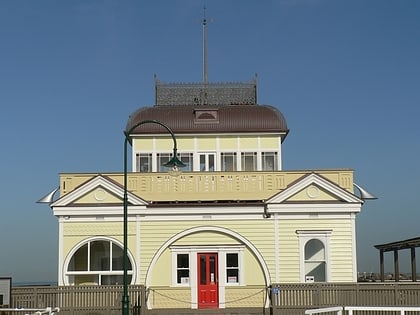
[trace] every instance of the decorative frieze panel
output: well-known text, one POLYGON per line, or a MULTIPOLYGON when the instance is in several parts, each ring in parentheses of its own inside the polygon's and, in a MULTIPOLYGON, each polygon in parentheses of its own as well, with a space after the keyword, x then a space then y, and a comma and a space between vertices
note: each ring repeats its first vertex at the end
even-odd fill
POLYGON ((156 94, 156 105, 193 105, 197 106, 202 105, 253 105, 257 104, 256 85, 256 81, 253 81, 245 83, 241 82, 221 83, 163 83, 157 80, 155 84, 156 94))

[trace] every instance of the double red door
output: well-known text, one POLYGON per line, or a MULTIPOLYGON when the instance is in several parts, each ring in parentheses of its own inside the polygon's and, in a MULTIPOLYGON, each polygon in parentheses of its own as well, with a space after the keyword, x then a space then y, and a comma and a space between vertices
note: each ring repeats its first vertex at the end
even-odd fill
POLYGON ((218 308, 218 257, 217 253, 197 253, 198 277, 198 308, 218 308))

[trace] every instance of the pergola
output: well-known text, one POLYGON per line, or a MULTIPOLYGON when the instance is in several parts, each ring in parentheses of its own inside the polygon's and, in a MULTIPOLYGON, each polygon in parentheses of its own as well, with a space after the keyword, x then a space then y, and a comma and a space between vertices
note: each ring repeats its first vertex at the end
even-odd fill
POLYGON ((384 252, 393 251, 394 253, 394 267, 395 281, 399 281, 399 275, 400 277, 399 268, 399 255, 398 257, 399 250, 410 249, 411 253, 411 265, 412 281, 417 281, 416 270, 416 255, 415 251, 417 247, 420 247, 420 237, 399 241, 378 245, 373 246, 380 251, 380 276, 382 283, 384 280, 384 252))

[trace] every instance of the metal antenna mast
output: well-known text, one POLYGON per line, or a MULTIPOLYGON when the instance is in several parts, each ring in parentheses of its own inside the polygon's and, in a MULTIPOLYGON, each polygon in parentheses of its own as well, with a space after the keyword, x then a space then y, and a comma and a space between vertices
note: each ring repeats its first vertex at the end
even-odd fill
POLYGON ((208 82, 207 71, 207 26, 206 11, 206 7, 204 6, 203 18, 202 22, 203 32, 203 81, 206 86, 208 82))

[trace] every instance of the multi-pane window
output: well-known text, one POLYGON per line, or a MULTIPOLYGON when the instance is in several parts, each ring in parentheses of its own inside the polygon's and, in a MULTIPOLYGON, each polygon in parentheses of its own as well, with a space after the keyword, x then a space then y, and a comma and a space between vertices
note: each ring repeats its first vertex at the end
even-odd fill
POLYGON ((177 254, 177 266, 176 270, 177 276, 177 284, 189 284, 190 271, 189 260, 189 254, 177 254))
POLYGON ((241 152, 241 157, 242 171, 253 171, 257 170, 257 153, 255 152, 243 152, 242 154, 241 152))
POLYGON ((193 171, 193 153, 177 153, 178 157, 185 165, 186 166, 182 168, 182 171, 187 171, 185 172, 193 171))
POLYGON ((227 276, 226 282, 229 283, 239 283, 239 260, 238 253, 227 253, 226 256, 226 278, 227 276))
POLYGON ((168 172, 169 168, 164 165, 169 162, 172 157, 172 154, 168 153, 158 153, 157 156, 157 171, 160 172, 168 172))
POLYGON ((277 170, 277 152, 262 152, 262 167, 263 171, 272 171, 277 170))
POLYGON ((222 171, 235 171, 237 170, 236 153, 230 152, 225 152, 221 153, 221 165, 222 171))
POLYGON ((215 153, 200 153, 199 156, 200 171, 207 171, 211 172, 215 171, 216 155, 215 153))
POLYGON ((136 171, 139 172, 152 172, 152 154, 142 153, 137 153, 136 156, 136 171))
MULTIPOLYGON (((82 245, 73 255, 68 263, 66 275, 68 284, 95 284, 99 285, 112 284, 123 284, 123 249, 118 245, 109 240, 92 240, 82 245)), ((131 281, 132 273, 132 265, 129 259, 127 268, 129 276, 129 282, 131 281)))
POLYGON ((320 240, 316 239, 311 239, 306 243, 305 248, 304 260, 305 268, 305 277, 307 280, 318 282, 322 282, 326 281, 326 266, 325 249, 324 245, 320 240))

